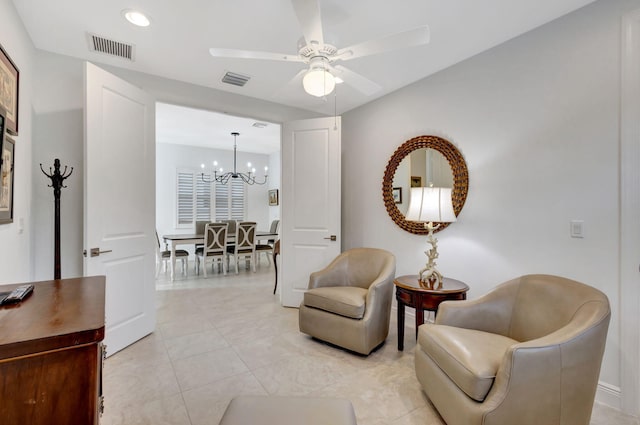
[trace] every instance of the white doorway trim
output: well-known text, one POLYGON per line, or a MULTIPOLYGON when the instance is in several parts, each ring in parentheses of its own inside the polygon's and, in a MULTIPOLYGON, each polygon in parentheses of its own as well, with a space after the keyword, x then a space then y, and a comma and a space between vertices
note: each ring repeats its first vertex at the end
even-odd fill
MULTIPOLYGON (((638 218, 640 214, 640 9, 622 16, 621 82, 621 123, 620 160, 620 212, 620 323, 620 399, 618 407, 625 413, 637 416, 639 411, 640 395, 639 391, 640 377, 640 329, 638 325, 638 312, 640 308, 640 222, 638 218)), ((604 395, 603 401, 610 402, 605 391, 599 390, 599 397, 604 395)))

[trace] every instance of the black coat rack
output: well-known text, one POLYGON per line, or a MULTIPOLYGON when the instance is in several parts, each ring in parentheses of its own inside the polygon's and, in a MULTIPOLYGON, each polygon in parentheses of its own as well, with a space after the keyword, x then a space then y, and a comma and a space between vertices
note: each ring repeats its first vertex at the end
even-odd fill
POLYGON ((41 170, 47 177, 51 179, 51 184, 47 187, 53 187, 55 207, 54 208, 55 212, 54 219, 55 232, 54 241, 55 248, 54 259, 54 279, 61 279, 61 265, 60 242, 60 206, 61 188, 67 188, 63 183, 73 172, 73 167, 67 172, 68 169, 66 165, 62 174, 60 171, 60 160, 56 158, 54 161, 54 165, 53 170, 49 167, 49 173, 45 172, 41 163, 40 166, 41 170))

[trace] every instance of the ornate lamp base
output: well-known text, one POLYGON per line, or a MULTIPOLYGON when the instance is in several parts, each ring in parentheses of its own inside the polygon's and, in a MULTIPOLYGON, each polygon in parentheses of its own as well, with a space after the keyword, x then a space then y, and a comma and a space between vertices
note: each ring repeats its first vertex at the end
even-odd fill
POLYGON ((442 287, 442 275, 436 268, 436 259, 438 258, 437 245, 437 240, 433 235, 433 231, 439 227, 439 224, 435 227, 432 221, 425 224, 425 228, 429 231, 427 241, 433 247, 425 253, 428 259, 425 267, 418 272, 421 287, 432 289, 436 288, 439 289, 442 287))

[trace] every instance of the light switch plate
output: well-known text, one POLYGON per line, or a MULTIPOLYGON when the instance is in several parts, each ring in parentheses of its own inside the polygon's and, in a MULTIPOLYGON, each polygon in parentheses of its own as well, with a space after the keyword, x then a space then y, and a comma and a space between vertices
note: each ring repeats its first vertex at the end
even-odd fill
POLYGON ((571 221, 570 222, 570 234, 572 238, 584 238, 584 221, 582 220, 573 220, 571 221))

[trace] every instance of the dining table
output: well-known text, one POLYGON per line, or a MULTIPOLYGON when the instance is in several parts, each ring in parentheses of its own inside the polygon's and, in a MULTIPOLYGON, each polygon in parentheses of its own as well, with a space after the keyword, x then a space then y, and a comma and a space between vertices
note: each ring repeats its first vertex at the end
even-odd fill
MULTIPOLYGON (((201 244, 204 245, 204 233, 194 233, 190 234, 171 234, 163 235, 163 239, 166 245, 171 245, 170 253, 170 278, 172 282, 174 279, 174 275, 176 259, 176 246, 181 245, 201 244)), ((268 231, 263 231, 257 230, 255 237, 256 241, 261 240, 277 239, 279 234, 268 231)), ((227 236, 227 244, 234 244, 235 240, 235 236, 227 236)))

